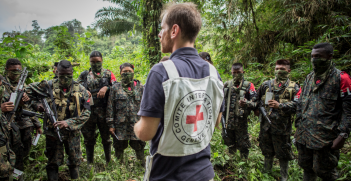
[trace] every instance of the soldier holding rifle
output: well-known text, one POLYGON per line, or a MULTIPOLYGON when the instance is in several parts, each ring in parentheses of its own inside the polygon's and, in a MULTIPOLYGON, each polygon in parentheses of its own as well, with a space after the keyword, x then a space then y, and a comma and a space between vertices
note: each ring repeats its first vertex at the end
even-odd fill
MULTIPOLYGON (((291 149, 290 136, 292 129, 292 117, 296 111, 297 100, 298 100, 300 93, 299 85, 289 79, 290 67, 290 61, 283 59, 276 61, 275 72, 275 79, 265 81, 259 88, 257 92, 258 98, 259 108, 263 107, 260 118, 261 124, 260 123, 259 145, 265 158, 264 167, 266 172, 271 172, 273 161, 274 155, 279 159, 280 165, 281 180, 286 181, 288 177, 288 161, 293 159, 293 157, 291 149), (264 115, 268 115, 268 119, 264 115)), ((259 109, 254 112, 258 115, 259 109)))
POLYGON ((225 117, 228 136, 223 135, 224 142, 229 148, 229 152, 234 154, 238 148, 240 150, 241 158, 248 158, 249 153, 249 149, 251 145, 249 138, 248 127, 248 120, 247 118, 256 104, 252 102, 256 100, 256 91, 253 83, 249 82, 244 79, 244 72, 242 63, 236 63, 232 65, 231 71, 233 76, 233 80, 227 81, 224 85, 224 89, 226 106, 225 111, 223 116, 225 117))
POLYGON ((8 59, 6 63, 6 75, 5 79, 3 83, 5 88, 3 92, 2 99, 2 103, 4 103, 1 108, 3 112, 7 118, 8 127, 10 131, 10 145, 11 149, 15 152, 16 156, 16 163, 15 168, 22 171, 24 170, 24 165, 23 161, 24 157, 28 155, 30 151, 31 145, 32 133, 35 127, 37 133, 42 134, 41 126, 40 122, 35 118, 31 118, 27 116, 21 116, 22 109, 31 109, 29 98, 25 93, 23 93, 26 86, 24 83, 26 79, 28 71, 22 70, 22 66, 21 62, 17 59, 8 59))
POLYGON ((79 179, 79 167, 82 155, 80 147, 80 130, 84 124, 90 117, 90 112, 89 95, 86 89, 81 85, 73 80, 73 69, 71 63, 66 60, 62 60, 58 65, 58 79, 54 79, 49 81, 45 81, 30 84, 25 91, 37 106, 37 110, 41 112, 45 111, 46 115, 49 119, 44 121, 44 128, 46 136, 46 149, 45 153, 48 158, 48 162, 46 167, 48 180, 53 181, 58 181, 58 167, 63 164, 64 158, 64 149, 68 157, 67 164, 69 168, 71 179, 79 179), (46 101, 51 106, 46 108, 46 101), (53 123, 54 119, 58 122, 53 123), (43 100, 44 97, 47 100, 43 100), (59 127, 59 133, 57 130, 59 127))

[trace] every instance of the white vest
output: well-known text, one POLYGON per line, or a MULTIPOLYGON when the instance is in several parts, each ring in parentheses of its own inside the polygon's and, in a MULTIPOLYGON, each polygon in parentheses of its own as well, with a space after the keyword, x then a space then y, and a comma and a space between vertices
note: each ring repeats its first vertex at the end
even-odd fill
MULTIPOLYGON (((170 79, 162 83, 165 95, 164 120, 164 129, 161 137, 159 141, 158 148, 156 154, 160 154, 164 156, 178 156, 178 157, 190 155, 198 153, 206 148, 209 144, 213 134, 215 126, 220 110, 221 105, 224 97, 223 90, 223 84, 219 79, 215 67, 209 64, 210 70, 210 76, 200 79, 196 79, 184 77, 180 77, 173 61, 169 60, 162 63, 165 68, 169 78, 170 79)), ((146 166, 146 172, 144 176, 144 181, 148 181, 151 172, 153 155, 147 157, 146 166)))

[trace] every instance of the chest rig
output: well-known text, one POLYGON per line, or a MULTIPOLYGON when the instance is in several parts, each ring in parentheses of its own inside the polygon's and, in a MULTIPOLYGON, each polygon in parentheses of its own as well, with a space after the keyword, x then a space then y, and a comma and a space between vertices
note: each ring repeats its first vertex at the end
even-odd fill
POLYGON ((101 72, 102 76, 100 77, 94 77, 90 76, 90 71, 86 71, 82 72, 82 75, 84 82, 82 85, 88 90, 89 90, 92 95, 93 101, 94 103, 95 104, 90 107, 106 107, 109 95, 109 90, 107 90, 107 91, 104 98, 97 98, 97 94, 100 90, 102 88, 106 86, 109 87, 110 77, 112 75, 108 74, 111 73, 106 69, 102 69, 101 72))
POLYGON ((56 80, 53 84, 53 90, 52 88, 53 93, 53 97, 56 107, 58 119, 58 121, 61 121, 72 117, 79 116, 80 116, 81 112, 81 109, 80 100, 82 97, 82 93, 80 92, 79 85, 77 82, 73 82, 73 84, 70 90, 66 93, 62 91, 59 87, 59 82, 56 80))
POLYGON ((245 80, 241 81, 240 85, 237 88, 234 84, 233 80, 230 80, 226 89, 225 87, 225 97, 227 98, 226 103, 227 101, 226 120, 230 119, 228 118, 233 118, 234 116, 242 118, 245 116, 245 109, 239 106, 239 101, 244 99, 246 95, 246 91, 249 86, 250 86, 250 82, 249 82, 245 80))
MULTIPOLYGON (((266 90, 265 95, 262 97, 262 101, 265 102, 266 98, 266 93, 269 92, 273 92, 273 99, 271 100, 275 100, 280 103, 284 103, 289 102, 293 100, 293 94, 295 90, 295 85, 297 84, 293 81, 287 80, 287 81, 283 86, 283 87, 279 89, 275 89, 275 86, 273 85, 274 79, 271 80, 267 83, 271 85, 266 88, 266 90), (273 90, 270 90, 270 86, 271 88, 273 90)), ((270 115, 272 111, 272 109, 270 109, 268 105, 265 105, 265 108, 268 114, 270 115)))
POLYGON ((141 97, 143 93, 143 87, 140 83, 139 81, 134 80, 134 86, 133 90, 134 92, 134 96, 130 96, 124 91, 122 85, 119 83, 114 85, 118 86, 117 87, 117 90, 114 101, 116 106, 116 115, 118 122, 123 122, 133 120, 139 120, 137 119, 131 119, 132 116, 137 116, 137 112, 139 111, 141 101, 141 97))

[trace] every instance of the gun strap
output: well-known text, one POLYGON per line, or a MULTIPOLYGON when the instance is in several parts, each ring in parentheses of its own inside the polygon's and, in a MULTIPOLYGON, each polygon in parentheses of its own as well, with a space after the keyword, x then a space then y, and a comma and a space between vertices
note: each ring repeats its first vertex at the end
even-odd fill
POLYGON ((233 84, 233 80, 232 80, 230 81, 229 82, 228 87, 229 87, 228 91, 229 91, 227 99, 227 103, 226 116, 226 121, 225 119, 226 123, 229 117, 229 110, 230 104, 231 92, 233 91, 231 91, 233 84))
POLYGON ((47 85, 49 94, 52 102, 52 106, 56 119, 58 118, 57 114, 55 101, 53 97, 53 92, 51 87, 52 85, 52 81, 49 81, 47 85))

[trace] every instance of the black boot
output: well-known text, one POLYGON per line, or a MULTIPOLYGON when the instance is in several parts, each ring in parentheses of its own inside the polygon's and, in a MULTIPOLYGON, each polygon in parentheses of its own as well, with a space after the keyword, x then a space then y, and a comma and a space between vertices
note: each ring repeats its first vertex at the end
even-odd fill
POLYGON ((58 181, 58 166, 46 166, 47 175, 48 179, 48 181, 58 181))
POLYGON ((108 164, 110 162, 111 158, 111 144, 105 144, 103 145, 105 156, 106 164, 108 164))
POLYGON ((79 166, 69 166, 69 172, 72 180, 73 179, 78 179, 79 177, 79 166))
POLYGON ((116 150, 115 148, 115 155, 116 157, 120 162, 121 163, 123 164, 124 163, 123 159, 124 151, 116 150))
POLYGON ((145 159, 144 150, 143 149, 141 150, 135 150, 137 158, 137 159, 141 161, 141 164, 144 168, 145 164, 145 159))
POLYGON ((306 172, 304 169, 303 180, 304 181, 316 181, 317 177, 316 173, 312 171, 313 172, 306 172))
POLYGON ((86 149, 87 161, 88 164, 93 164, 94 158, 94 145, 85 145, 86 149))
POLYGON ((279 159, 280 167, 281 181, 287 181, 288 177, 288 160, 283 160, 279 159))
POLYGON ((264 172, 269 173, 270 173, 272 168, 273 162, 273 157, 265 157, 264 164, 264 172))

